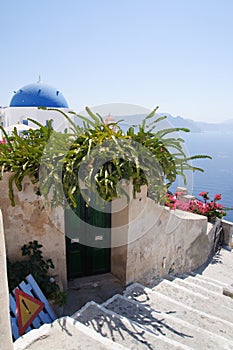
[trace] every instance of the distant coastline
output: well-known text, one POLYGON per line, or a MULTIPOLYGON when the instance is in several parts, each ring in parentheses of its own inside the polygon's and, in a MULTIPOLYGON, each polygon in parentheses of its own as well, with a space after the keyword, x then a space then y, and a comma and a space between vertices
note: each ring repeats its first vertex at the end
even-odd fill
MULTIPOLYGON (((233 133, 233 119, 226 120, 222 122, 216 123, 200 122, 178 116, 175 117, 170 114, 166 113, 159 113, 153 118, 160 117, 165 115, 167 116, 166 120, 158 124, 162 127, 166 126, 165 124, 167 123, 167 126, 174 127, 178 127, 187 128, 193 133, 212 132, 222 132, 233 133)), ((123 120, 123 123, 126 124, 133 125, 138 124, 145 118, 146 114, 136 114, 134 115, 128 115, 114 116, 116 121, 123 120)))

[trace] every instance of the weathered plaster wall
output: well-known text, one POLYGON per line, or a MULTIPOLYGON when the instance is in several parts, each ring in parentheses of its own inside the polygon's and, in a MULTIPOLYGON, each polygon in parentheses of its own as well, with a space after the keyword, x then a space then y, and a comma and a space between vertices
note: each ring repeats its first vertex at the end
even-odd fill
MULTIPOLYGON (((187 272, 200 266, 207 260, 211 251, 213 242, 213 234, 212 225, 207 222, 207 218, 202 216, 177 210, 171 211, 167 208, 156 204, 146 196, 146 187, 137 195, 136 199, 131 199, 129 206, 128 211, 124 213, 123 226, 120 213, 113 213, 112 218, 115 226, 114 231, 114 236, 121 235, 123 231, 128 244, 121 247, 114 248, 115 253, 118 250, 119 256, 119 260, 114 253, 114 261, 118 261, 117 265, 112 267, 112 272, 122 280, 126 284, 136 281, 147 284, 154 278, 164 276, 170 273, 178 273, 187 272), (128 219, 128 225, 125 224, 128 219)), ((117 200, 119 208, 121 200, 117 200)))
POLYGON ((12 340, 10 320, 9 305, 9 297, 7 277, 6 262, 5 241, 1 209, 0 211, 0 274, 1 278, 0 289, 0 311, 1 309, 0 316, 0 350, 13 350, 13 344, 12 340))
POLYGON ((31 241, 36 240, 43 245, 42 251, 45 259, 52 258, 56 269, 50 271, 51 274, 56 276, 56 281, 65 288, 67 287, 66 268, 65 241, 64 233, 64 213, 62 208, 58 208, 48 215, 48 213, 44 208, 42 199, 36 195, 37 187, 36 185, 32 185, 29 179, 24 179, 23 184, 23 190, 20 192, 15 188, 15 207, 11 206, 8 196, 8 179, 10 174, 5 173, 3 178, 0 182, 0 209, 2 209, 4 226, 7 256, 12 261, 22 259, 21 252, 21 247, 31 241))
POLYGON ((232 245, 233 226, 233 223, 226 220, 222 220, 222 224, 224 235, 224 247, 227 249, 231 250, 233 248, 232 245))
MULTIPOLYGON (((130 203, 125 199, 117 199, 112 202, 111 255, 111 272, 126 284, 136 281, 144 283, 150 283, 151 279, 163 276, 171 272, 176 273, 187 272, 200 266, 207 260, 211 251, 213 242, 213 234, 212 225, 208 223, 206 217, 201 216, 177 210, 171 211, 167 208, 157 205, 147 197, 147 189, 145 185, 133 200, 132 196, 132 188, 129 184, 130 203)), ((66 288, 67 281, 66 274, 66 260, 64 228, 64 212, 61 207, 49 213, 44 209, 42 199, 35 194, 37 188, 31 184, 29 179, 24 180, 22 193, 15 190, 15 207, 11 206, 8 196, 8 180, 9 174, 4 174, 4 178, 0 183, 0 207, 3 214, 7 255, 12 261, 21 258, 21 246, 35 239, 43 245, 43 254, 45 259, 51 258, 55 265, 56 269, 50 272, 57 276, 57 280, 66 288)))
POLYGON ((122 281, 126 281, 127 263, 127 253, 128 233, 129 211, 129 207, 126 200, 117 200, 112 201, 112 205, 111 210, 112 210, 111 223, 111 272, 116 276, 122 281))

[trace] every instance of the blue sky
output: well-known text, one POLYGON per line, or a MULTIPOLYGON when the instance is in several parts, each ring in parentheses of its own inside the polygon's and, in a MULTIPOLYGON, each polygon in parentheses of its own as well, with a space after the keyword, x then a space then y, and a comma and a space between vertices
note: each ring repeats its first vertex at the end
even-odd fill
POLYGON ((80 111, 87 105, 92 106, 110 103, 124 103, 135 104, 151 109, 158 105, 160 112, 165 112, 196 120, 217 121, 233 118, 233 9, 233 0, 112 0, 9 0, 0 2, 1 24, 0 105, 7 106, 14 91, 26 84, 36 82, 40 74, 43 82, 54 86, 62 91, 72 109, 80 111))

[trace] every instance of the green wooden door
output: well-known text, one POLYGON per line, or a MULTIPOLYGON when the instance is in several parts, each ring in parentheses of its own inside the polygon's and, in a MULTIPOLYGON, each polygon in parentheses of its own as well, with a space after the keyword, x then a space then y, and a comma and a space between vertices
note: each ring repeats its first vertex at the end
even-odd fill
POLYGON ((67 264, 67 270, 68 278, 72 278, 105 273, 110 271, 110 247, 111 239, 110 235, 111 231, 111 214, 99 211, 87 205, 80 195, 77 199, 78 204, 76 209, 67 209, 65 213, 66 248, 67 264))

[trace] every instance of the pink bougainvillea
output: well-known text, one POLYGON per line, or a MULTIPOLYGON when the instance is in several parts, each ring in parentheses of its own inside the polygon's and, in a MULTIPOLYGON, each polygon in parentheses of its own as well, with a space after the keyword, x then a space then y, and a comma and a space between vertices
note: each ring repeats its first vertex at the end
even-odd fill
POLYGON ((221 200, 222 199, 221 194, 215 194, 214 199, 214 201, 221 200))
POLYGON ((222 217, 226 215, 226 210, 233 209, 231 208, 226 208, 221 204, 216 202, 218 201, 222 199, 222 198, 221 194, 215 194, 214 199, 215 200, 207 201, 210 199, 207 192, 202 191, 204 192, 199 193, 199 196, 203 197, 203 201, 196 199, 185 202, 178 198, 176 198, 180 195, 177 193, 175 195, 171 194, 167 194, 166 202, 165 205, 169 207, 172 210, 178 209, 190 212, 201 215, 207 216, 207 217, 209 221, 213 220, 217 218, 221 219, 222 217))

